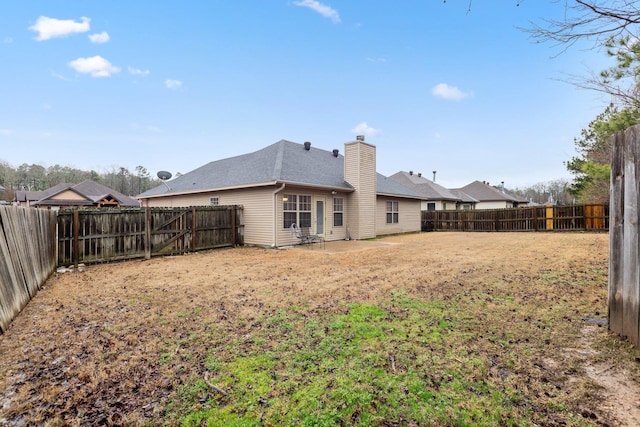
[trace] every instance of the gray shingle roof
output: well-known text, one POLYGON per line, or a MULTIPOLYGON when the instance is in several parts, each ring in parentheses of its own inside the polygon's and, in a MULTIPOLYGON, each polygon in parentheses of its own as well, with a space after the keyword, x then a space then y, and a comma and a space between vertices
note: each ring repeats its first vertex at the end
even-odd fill
POLYGON ((463 191, 459 189, 449 189, 449 192, 459 198, 459 200, 465 203, 476 203, 480 201, 476 199, 467 194, 463 191))
POLYGON ((473 182, 457 190, 461 191, 481 202, 496 201, 500 201, 521 202, 521 200, 509 194, 499 190, 485 183, 476 180, 473 182))
POLYGON ((378 173, 377 176, 377 193, 383 195, 400 196, 422 200, 424 197, 419 193, 410 188, 399 183, 395 181, 390 178, 378 173))
MULTIPOLYGON (((294 183, 307 186, 348 191, 354 191, 353 187, 344 180, 344 157, 340 153, 336 158, 331 151, 316 148, 312 146, 309 150, 305 150, 304 145, 285 140, 282 140, 255 152, 211 162, 169 181, 164 185, 159 186, 142 193, 137 197, 142 198, 164 195, 216 190, 240 187, 249 187, 282 183, 294 183)), ((411 197, 418 197, 410 189, 388 183, 382 175, 378 175, 378 192, 411 197)))
POLYGON ((34 205, 56 205, 67 204, 77 206, 91 206, 102 200, 106 197, 110 196, 117 200, 122 207, 139 207, 140 203, 136 200, 108 187, 90 180, 86 180, 78 184, 61 183, 43 191, 20 191, 16 192, 16 200, 20 202, 35 201, 34 205), (86 199, 85 201, 75 199, 66 201, 61 199, 53 200, 49 198, 68 190, 73 191, 86 199))
POLYGON ((422 195, 423 200, 446 200, 457 201, 461 199, 444 187, 422 176, 402 171, 388 177, 391 179, 412 189, 422 195))

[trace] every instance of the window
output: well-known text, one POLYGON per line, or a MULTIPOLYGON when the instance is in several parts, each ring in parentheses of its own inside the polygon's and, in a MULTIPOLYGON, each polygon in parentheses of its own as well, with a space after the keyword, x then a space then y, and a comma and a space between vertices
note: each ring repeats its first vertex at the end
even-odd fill
POLYGON ((311 208, 312 204, 311 200, 311 196, 299 195, 299 226, 302 228, 311 227, 311 208))
POLYGON ((311 227, 311 196, 304 195, 284 194, 283 197, 283 228, 289 228, 294 223, 298 224, 298 226, 302 228, 307 227, 311 227))
POLYGON ((283 196, 283 224, 284 228, 289 228, 293 223, 297 223, 297 195, 285 194, 283 196))
POLYGON ((343 225, 344 202, 343 198, 333 198, 333 227, 342 227, 343 225))
POLYGON ((436 209, 436 203, 434 202, 428 202, 427 205, 427 211, 435 211, 436 209))
POLYGON ((388 201, 387 203, 386 201, 386 222, 387 224, 398 223, 399 221, 398 210, 398 202, 392 202, 388 201))
POLYGON ((213 206, 219 206, 219 197, 217 196, 213 196, 215 197, 210 197, 210 205, 213 206))

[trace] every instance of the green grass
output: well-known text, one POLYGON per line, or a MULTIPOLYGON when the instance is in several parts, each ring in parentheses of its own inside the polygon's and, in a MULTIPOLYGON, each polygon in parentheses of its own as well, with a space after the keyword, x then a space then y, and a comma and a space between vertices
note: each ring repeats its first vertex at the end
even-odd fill
MULTIPOLYGON (((507 381, 496 380, 491 373, 492 362, 481 351, 472 351, 480 338, 465 325, 471 320, 466 312, 450 302, 436 300, 425 302, 397 293, 381 304, 346 304, 340 314, 321 314, 308 312, 299 307, 280 311, 256 322, 257 328, 245 345, 231 343, 224 355, 209 352, 203 363, 210 383, 227 394, 221 394, 207 384, 203 377, 195 376, 181 387, 167 408, 167 419, 184 426, 256 426, 260 425, 291 426, 382 425, 386 422, 399 424, 471 426, 482 425, 529 425, 536 404, 524 401, 519 390, 507 381)), ((504 370, 517 370, 518 356, 511 350, 513 339, 496 330, 482 341, 483 345, 495 347, 496 357, 504 370)))

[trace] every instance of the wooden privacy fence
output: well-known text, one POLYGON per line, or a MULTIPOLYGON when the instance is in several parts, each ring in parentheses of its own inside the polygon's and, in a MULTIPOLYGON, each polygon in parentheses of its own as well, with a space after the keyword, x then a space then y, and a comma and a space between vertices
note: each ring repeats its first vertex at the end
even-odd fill
POLYGON ((166 254, 176 254, 243 244, 243 206, 231 206, 210 206, 178 208, 102 209, 90 210, 66 210, 58 212, 58 265, 66 265, 82 263, 93 263, 138 258, 150 258, 155 255, 166 254))
POLYGON ((610 197, 611 215, 608 301, 608 317, 610 330, 628 339, 636 347, 640 346, 640 258, 638 228, 640 217, 639 203, 640 199, 640 125, 636 125, 614 135, 611 140, 613 151, 611 170, 611 192, 610 197))
POLYGON ((56 265, 56 215, 53 211, 11 206, 0 206, 0 333, 4 333, 12 320, 35 295, 41 286, 55 269, 56 265))
POLYGON ((609 224, 609 206, 605 204, 588 204, 586 205, 551 206, 522 207, 506 209, 431 211, 422 211, 422 231, 541 231, 608 230, 609 224))

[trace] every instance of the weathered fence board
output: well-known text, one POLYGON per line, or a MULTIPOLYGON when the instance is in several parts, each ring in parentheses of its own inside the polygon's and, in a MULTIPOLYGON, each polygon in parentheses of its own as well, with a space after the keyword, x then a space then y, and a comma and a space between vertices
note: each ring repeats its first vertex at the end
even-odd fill
POLYGON ((640 217, 640 210, 638 205, 640 198, 640 125, 636 125, 616 134, 612 138, 613 156, 611 176, 612 233, 610 235, 610 264, 608 309, 609 313, 609 329, 625 337, 636 346, 640 346, 640 270, 638 224, 640 217))
POLYGON ((610 246, 608 300, 608 324, 611 331, 621 334, 623 329, 623 320, 622 316, 623 310, 622 292, 623 286, 623 265, 620 258, 624 250, 623 240, 624 236, 624 191, 625 187, 624 172, 624 140, 624 134, 618 134, 612 143, 613 147, 611 171, 610 214, 610 227, 609 234, 610 246))
POLYGON ((55 247, 56 235, 56 213, 51 211, 0 205, 0 332, 4 332, 12 320, 36 293, 49 276, 54 271, 56 264, 55 247))
POLYGON ((422 211, 422 231, 434 230, 443 231, 535 231, 608 230, 608 205, 598 204, 588 205, 548 206, 524 207, 508 209, 422 211))
POLYGON ((67 265, 81 263, 93 263, 155 256, 161 254, 179 254, 187 252, 243 244, 242 206, 204 206, 202 207, 168 208, 114 209, 59 211, 58 222, 59 237, 58 241, 59 265, 67 265))

